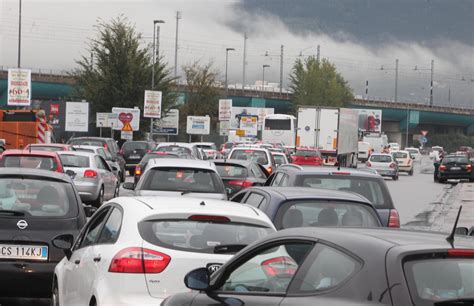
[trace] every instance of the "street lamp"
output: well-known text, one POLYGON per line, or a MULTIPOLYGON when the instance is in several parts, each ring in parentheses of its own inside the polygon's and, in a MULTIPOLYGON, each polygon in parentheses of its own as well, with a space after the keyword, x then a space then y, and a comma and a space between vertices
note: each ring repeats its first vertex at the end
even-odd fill
POLYGON ((162 20, 154 20, 153 22, 154 26, 153 37, 153 44, 152 65, 152 77, 151 88, 153 91, 154 87, 155 68, 156 58, 158 57, 159 53, 159 41, 160 29, 159 25, 156 24, 162 24, 166 22, 162 20))
POLYGON ((228 97, 228 52, 231 51, 235 51, 235 49, 233 48, 226 48, 226 55, 225 72, 225 96, 228 97))
POLYGON ((264 91, 265 75, 265 68, 269 68, 271 66, 267 64, 264 64, 262 67, 263 72, 262 75, 262 97, 264 97, 264 91))

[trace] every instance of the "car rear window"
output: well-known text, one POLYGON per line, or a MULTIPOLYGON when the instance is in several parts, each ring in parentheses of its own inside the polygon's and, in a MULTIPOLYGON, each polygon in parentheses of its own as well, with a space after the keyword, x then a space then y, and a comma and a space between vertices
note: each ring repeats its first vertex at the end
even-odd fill
POLYGON ((395 152, 393 153, 392 153, 394 158, 407 158, 408 156, 408 154, 404 152, 395 152))
POLYGON ((276 164, 286 164, 287 162, 284 156, 282 155, 273 155, 276 164))
POLYGON ((234 164, 216 164, 217 171, 221 177, 235 177, 244 178, 249 176, 247 168, 243 166, 234 164))
POLYGON ((69 142, 69 144, 76 145, 81 145, 100 146, 105 146, 103 145, 107 143, 106 142, 105 140, 101 140, 83 139, 71 139, 69 142))
POLYGON ((406 149, 409 153, 414 154, 418 154, 419 152, 417 150, 411 149, 406 149))
POLYGON ((85 148, 76 147, 75 150, 81 152, 95 153, 94 152, 94 150, 93 149, 89 149, 85 148))
POLYGON ((148 144, 145 142, 125 142, 122 147, 123 151, 127 151, 140 150, 144 151, 148 149, 148 144))
POLYGON ((165 191, 188 192, 211 193, 225 193, 224 185, 223 184, 217 173, 207 169, 189 168, 161 167, 159 168, 153 168, 146 172, 147 175, 141 188, 143 190, 165 191))
POLYGON ((370 157, 370 161, 375 162, 387 163, 392 162, 392 158, 390 156, 386 155, 373 155, 370 157))
POLYGON ((444 164, 458 163, 465 164, 469 163, 469 161, 468 157, 464 156, 448 156, 444 158, 442 162, 444 164))
MULTIPOLYGON (((209 253, 209 254, 220 253, 219 247, 238 245, 245 246, 268 235, 274 231, 273 229, 245 223, 197 221, 185 219, 179 220, 174 219, 172 220, 157 220, 143 221, 139 223, 139 230, 140 234, 144 240, 152 244, 162 247, 190 252, 209 253)), ((227 254, 236 252, 224 252, 227 254)))
POLYGON ((13 211, 21 215, 22 213, 26 217, 72 217, 77 216, 78 210, 75 193, 71 184, 43 179, 27 179, 21 178, 2 177, 0 180, 0 211, 13 211))
POLYGON ((376 214, 372 209, 366 205, 341 201, 337 202, 331 201, 331 202, 315 200, 305 200, 303 201, 296 201, 288 202, 281 206, 278 211, 275 224, 277 229, 284 229, 298 227, 323 226, 324 227, 379 227, 380 223, 376 214))
POLYGON ((260 164, 264 165, 268 164, 268 160, 267 155, 265 152, 266 151, 247 149, 237 149, 232 152, 230 159, 249 160, 251 160, 260 164))
POLYGON ((183 147, 179 146, 163 146, 161 147, 160 147, 155 151, 160 152, 167 152, 176 154, 181 156, 182 155, 192 155, 192 151, 188 148, 183 147))
POLYGON ((295 186, 318 188, 333 190, 337 190, 353 192, 361 195, 368 199, 377 209, 386 208, 386 209, 393 208, 393 204, 388 190, 382 178, 376 178, 346 175, 333 176, 313 175, 298 175, 295 180, 295 186))
POLYGON ((1 162, 1 166, 6 167, 13 167, 28 168, 48 170, 52 171, 56 171, 58 167, 56 160, 54 158, 45 156, 27 156, 11 155, 7 155, 2 158, 1 162))
POLYGON ((162 152, 160 152, 164 154, 148 153, 142 158, 141 163, 145 163, 152 159, 169 158, 179 158, 180 156, 176 154, 171 154, 162 152))
POLYGON ((205 150, 217 150, 216 146, 214 145, 197 145, 198 148, 205 150))
POLYGON ((321 153, 319 151, 313 150, 297 150, 295 154, 294 154, 295 156, 312 157, 321 157, 321 153))
MULTIPOLYGON (((410 293, 415 305, 435 305, 436 302, 440 302, 444 300, 452 300, 473 298, 474 288, 474 258, 434 258, 433 257, 407 261, 404 264, 404 270, 407 280, 410 293)), ((449 305, 457 305, 454 302, 449 305)))
POLYGON ((34 145, 36 146, 31 146, 31 148, 32 150, 45 151, 53 152, 64 151, 63 147, 55 146, 38 146, 34 145))
POLYGON ((64 168, 65 167, 86 168, 90 166, 90 161, 89 157, 85 156, 73 155, 65 154, 61 154, 60 158, 64 168))

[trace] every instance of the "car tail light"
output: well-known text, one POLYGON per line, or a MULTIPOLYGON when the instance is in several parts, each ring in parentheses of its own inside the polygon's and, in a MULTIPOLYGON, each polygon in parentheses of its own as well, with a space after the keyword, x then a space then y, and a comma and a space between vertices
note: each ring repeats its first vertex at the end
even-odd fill
POLYGON ((228 184, 231 185, 235 185, 240 186, 244 188, 247 188, 252 186, 253 184, 252 182, 243 180, 236 180, 232 181, 229 181, 228 184))
POLYGON ((444 165, 440 165, 439 167, 439 171, 444 171, 448 168, 444 165))
POLYGON ((199 221, 216 222, 227 223, 231 221, 228 217, 222 216, 204 215, 193 215, 187 218, 190 220, 195 221, 199 221))
POLYGON ((349 175, 352 173, 348 172, 332 172, 332 175, 349 175))
POLYGON ((472 170, 472 165, 468 164, 470 165, 466 165, 465 168, 465 169, 469 171, 472 170))
POLYGON ((388 227, 396 228, 400 228, 400 220, 398 212, 396 209, 390 209, 389 218, 388 227))
POLYGON ((103 147, 104 147, 104 149, 108 150, 108 146, 106 142, 103 147))
POLYGON ((449 249, 448 252, 448 256, 451 257, 474 257, 474 249, 449 249))
POLYGON ((153 151, 149 149, 145 151, 147 152, 145 153, 151 153, 153 151))
POLYGON ((244 153, 250 153, 254 152, 254 150, 244 150, 244 153))
POLYGON ((367 167, 371 167, 372 166, 370 162, 368 161, 367 160, 366 165, 367 167))
POLYGON ((293 275, 296 271, 298 267, 294 260, 287 256, 278 257, 266 260, 261 263, 261 267, 267 276, 272 277, 277 276, 283 274, 289 275, 293 275))
POLYGON ((394 163, 392 163, 388 166, 393 169, 396 168, 396 164, 394 163))
POLYGON ((91 169, 88 169, 84 171, 84 177, 89 178, 96 178, 97 176, 97 172, 91 169))
POLYGON ((161 273, 166 268, 172 258, 164 253, 144 248, 136 247, 130 247, 122 250, 116 254, 112 260, 108 271, 115 273, 161 273))
POLYGON ((142 174, 141 169, 142 168, 138 165, 135 167, 135 171, 134 172, 135 176, 140 176, 142 174))
POLYGON ((273 168, 270 166, 266 168, 267 171, 270 175, 273 171, 273 168))

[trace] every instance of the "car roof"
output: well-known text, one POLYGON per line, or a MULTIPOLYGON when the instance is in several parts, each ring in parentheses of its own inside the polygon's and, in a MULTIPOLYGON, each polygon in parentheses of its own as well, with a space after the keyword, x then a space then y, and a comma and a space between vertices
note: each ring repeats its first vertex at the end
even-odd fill
POLYGON ((35 147, 69 147, 72 145, 68 144, 54 143, 47 143, 41 144, 38 143, 34 144, 28 144, 28 146, 35 147))
POLYGON ((60 155, 68 155, 81 156, 90 157, 88 158, 95 156, 99 156, 95 153, 90 152, 76 151, 58 151, 60 152, 56 152, 60 155))
POLYGON ((176 214, 203 215, 226 216, 230 218, 234 217, 247 219, 251 218, 261 225, 274 228, 272 223, 266 214, 249 205, 220 200, 188 197, 171 197, 149 196, 140 196, 136 197, 122 197, 116 198, 112 201, 125 206, 130 206, 132 209, 137 206, 137 202, 145 205, 149 210, 144 209, 143 218, 159 214, 167 214, 169 215, 176 214))
POLYGON ((63 182, 72 183, 71 179, 67 174, 54 171, 44 170, 40 169, 24 168, 20 168, 0 167, 0 177, 19 176, 24 176, 37 177, 38 179, 45 178, 63 181, 63 182))
POLYGON ((371 156, 391 156, 391 154, 389 153, 372 153, 371 156))
POLYGON ((78 148, 91 149, 95 150, 100 149, 104 149, 104 147, 102 146, 85 145, 73 145, 74 148, 78 148))
POLYGON ((271 151, 271 154, 274 155, 280 155, 285 156, 287 155, 283 152, 277 151, 271 151))
POLYGON ((262 191, 270 194, 278 196, 287 200, 314 199, 340 200, 356 202, 360 202, 365 204, 369 204, 372 206, 371 202, 364 197, 356 193, 344 191, 336 190, 325 189, 304 187, 263 187, 251 187, 244 190, 248 190, 246 191, 257 190, 262 191))
POLYGON ((399 152, 406 153, 410 153, 406 150, 395 150, 391 152, 394 153, 399 152))
MULTIPOLYGON (((344 242, 353 244, 368 245, 368 243, 374 243, 377 245, 385 244, 386 248, 389 249, 395 246, 403 246, 405 251, 414 250, 418 250, 426 248, 451 248, 451 244, 446 239, 449 234, 436 232, 428 232, 402 229, 378 228, 339 228, 335 231, 334 228, 325 228, 321 227, 315 228, 305 227, 307 228, 295 228, 283 230, 270 235, 265 239, 280 238, 288 236, 306 236, 333 242, 344 247, 344 242)), ((454 243, 455 248, 465 248, 474 249, 474 245, 472 242, 472 238, 468 237, 456 236, 454 243)))
POLYGON ((157 143, 157 148, 169 146, 179 146, 188 148, 192 148, 196 146, 196 144, 194 143, 175 142, 163 142, 158 144, 157 143))
POLYGON ((147 169, 150 169, 154 167, 168 167, 187 168, 206 169, 215 171, 215 166, 212 161, 206 160, 192 160, 188 159, 170 158, 160 158, 156 159, 151 159, 148 163, 147 169))
POLYGON ((3 156, 8 155, 12 155, 31 156, 38 156, 53 157, 53 158, 57 157, 57 152, 46 151, 36 150, 23 150, 11 149, 3 152, 3 156))
POLYGON ((364 177, 379 178, 381 177, 377 174, 352 168, 344 168, 328 167, 306 166, 302 166, 291 164, 285 164, 287 165, 282 165, 275 171, 285 170, 297 172, 303 174, 327 175, 334 175, 334 173, 338 173, 337 175, 343 175, 344 172, 351 176, 364 177))
POLYGON ((216 144, 212 142, 194 142, 191 144, 200 145, 207 145, 212 146, 216 144))
POLYGON ((263 147, 257 146, 243 145, 245 146, 234 146, 232 149, 232 151, 241 150, 245 150, 260 151, 269 152, 269 150, 268 149, 263 147))
POLYGON ((215 163, 216 163, 235 164, 241 165, 246 167, 254 163, 255 162, 253 162, 249 160, 230 159, 216 159, 212 161, 215 163))

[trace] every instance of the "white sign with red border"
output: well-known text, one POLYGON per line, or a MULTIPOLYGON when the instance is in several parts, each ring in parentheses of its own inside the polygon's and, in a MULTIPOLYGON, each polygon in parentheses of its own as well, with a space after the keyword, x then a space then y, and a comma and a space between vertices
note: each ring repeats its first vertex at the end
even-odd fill
POLYGON ((7 105, 12 106, 31 106, 31 70, 27 69, 8 69, 8 88, 7 105))
POLYGON ((158 119, 161 118, 162 93, 161 91, 153 91, 147 90, 145 91, 144 100, 144 114, 143 114, 145 118, 154 118, 158 119))

